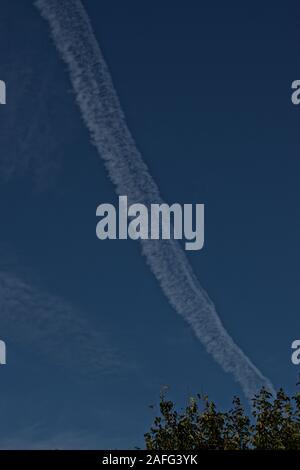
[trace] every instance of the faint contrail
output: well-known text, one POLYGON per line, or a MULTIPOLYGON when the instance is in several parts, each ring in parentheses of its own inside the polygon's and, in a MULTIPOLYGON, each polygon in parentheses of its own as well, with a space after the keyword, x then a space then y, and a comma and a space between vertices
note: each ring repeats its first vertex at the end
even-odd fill
MULTIPOLYGON (((83 119, 90 132, 92 140, 104 162, 109 175, 119 195, 127 195, 130 203, 139 202, 146 204, 163 203, 160 194, 137 148, 128 128, 107 67, 93 32, 88 16, 79 0, 37 0, 35 4, 44 18, 49 22, 54 42, 68 68, 71 80, 83 119)), ((212 302, 197 280, 187 259, 178 242, 171 240, 142 240, 142 249, 148 264, 159 282, 164 293, 173 307, 190 324, 196 335, 225 371, 232 373, 236 381, 240 383, 246 396, 251 399, 263 384, 274 394, 273 385, 261 373, 235 343, 223 327, 212 302)))
POLYGON ((73 374, 75 369, 77 376, 89 378, 97 377, 99 373, 109 373, 113 371, 119 371, 121 367, 121 359, 113 348, 109 346, 105 335, 91 330, 87 322, 73 306, 59 297, 47 293, 7 270, 0 269, 0 304, 1 338, 9 337, 14 344, 35 344, 39 353, 53 357, 59 366, 63 366, 73 374))

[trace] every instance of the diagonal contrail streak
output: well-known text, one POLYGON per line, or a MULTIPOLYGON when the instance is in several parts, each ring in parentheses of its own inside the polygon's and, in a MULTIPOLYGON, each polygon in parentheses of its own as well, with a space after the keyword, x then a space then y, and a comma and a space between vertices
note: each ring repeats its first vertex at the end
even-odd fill
MULTIPOLYGON (((109 176, 115 186, 117 194, 122 195, 126 194, 130 203, 139 202, 147 205, 153 203, 163 203, 158 188, 152 178, 137 148, 128 128, 107 67, 93 32, 88 16, 79 0, 37 0, 35 4, 41 14, 49 23, 53 40, 67 66, 83 120, 89 131, 99 154, 104 161, 109 176)), ((195 276, 184 252, 176 240, 142 240, 142 251, 152 271, 159 282, 162 290, 173 307, 191 326, 196 336, 225 371, 230 373, 241 386, 248 399, 252 398, 262 385, 274 393, 273 385, 254 365, 233 340, 223 326, 213 304, 195 276)))

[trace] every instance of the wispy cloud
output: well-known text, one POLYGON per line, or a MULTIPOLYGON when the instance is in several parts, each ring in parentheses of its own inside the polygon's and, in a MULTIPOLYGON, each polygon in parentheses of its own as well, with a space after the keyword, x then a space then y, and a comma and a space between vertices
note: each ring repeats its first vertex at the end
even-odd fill
POLYGON ((54 71, 53 61, 48 61, 42 68, 40 63, 35 69, 31 62, 33 57, 22 56, 23 64, 19 62, 16 64, 15 57, 9 59, 1 68, 1 73, 7 77, 8 89, 7 105, 1 108, 2 117, 1 122, 0 144, 2 149, 0 157, 0 182, 9 182, 13 179, 25 177, 29 177, 33 183, 34 189, 40 191, 51 187, 59 173, 60 165, 60 152, 58 142, 58 134, 55 127, 55 122, 49 113, 51 102, 55 101, 55 92, 52 87, 54 71))
POLYGON ((91 376, 101 373, 112 373, 124 366, 119 352, 111 346, 105 333, 97 332, 89 322, 85 320, 85 316, 69 303, 57 296, 42 291, 9 271, 0 271, 0 312, 1 334, 5 333, 10 340, 40 352, 55 361, 58 367, 72 371, 76 370, 76 374, 91 376))

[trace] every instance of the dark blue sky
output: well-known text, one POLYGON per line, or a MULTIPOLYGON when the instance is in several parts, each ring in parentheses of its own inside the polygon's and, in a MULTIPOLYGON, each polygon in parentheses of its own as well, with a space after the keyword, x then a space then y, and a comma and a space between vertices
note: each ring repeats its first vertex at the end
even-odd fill
MULTIPOLYGON (((48 26, 29 0, 1 1, 0 23, 0 78, 7 83, 7 105, 0 108, 0 197, 1 230, 0 337, 7 342, 8 365, 1 368, 0 447, 82 447, 123 448, 143 444, 142 437, 153 417, 148 405, 157 402, 161 386, 170 385, 170 396, 180 403, 196 392, 206 392, 222 406, 229 406, 232 395, 242 391, 207 354, 186 323, 171 308, 141 255, 138 243, 130 241, 100 241, 95 237, 96 207, 103 202, 116 202, 116 196, 80 116, 66 69, 50 39, 48 26)), ((276 385, 293 392, 299 369, 290 362, 290 343, 299 337, 299 267, 300 263, 299 184, 299 139, 300 109, 291 104, 291 81, 300 78, 300 9, 295 2, 270 8, 252 1, 239 6, 218 1, 210 6, 194 1, 132 2, 87 0, 83 1, 104 54, 134 138, 166 202, 204 203, 206 210, 205 249, 187 255, 230 334, 265 375, 276 385)))

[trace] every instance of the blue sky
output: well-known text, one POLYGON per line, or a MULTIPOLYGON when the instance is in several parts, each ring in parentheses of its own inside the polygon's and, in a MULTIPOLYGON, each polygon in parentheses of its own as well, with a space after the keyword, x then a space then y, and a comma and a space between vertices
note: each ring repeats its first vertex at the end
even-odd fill
MULTIPOLYGON (((139 244, 130 240, 100 242, 95 236, 96 208, 102 202, 116 202, 115 192, 80 117, 66 68, 51 41, 47 24, 30 2, 4 0, 1 5, 0 78, 7 82, 7 105, 1 106, 0 209, 1 217, 0 336, 8 346, 8 365, 0 369, 1 393, 0 447, 76 447, 121 448, 139 446, 153 416, 147 405, 157 402, 161 386, 168 384, 171 397, 181 404, 193 393, 206 392, 222 406, 228 406, 233 394, 242 394, 240 387, 210 358, 189 327, 171 308, 141 255, 139 244)), ((201 283, 211 297, 226 328, 259 369, 278 386, 293 392, 299 369, 290 363, 290 345, 299 335, 299 222, 298 145, 299 109, 290 102, 291 82, 298 78, 299 7, 273 6, 271 10, 254 1, 239 7, 218 2, 206 7, 196 2, 132 2, 86 0, 84 4, 104 54, 129 125, 140 150, 166 202, 204 203, 206 208, 205 249, 187 255, 201 283)))

